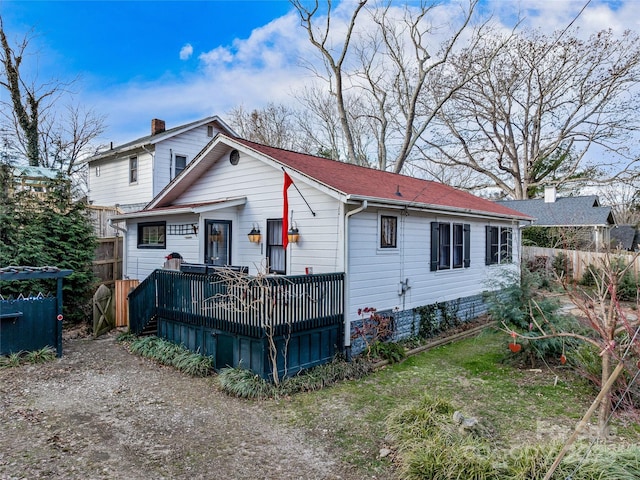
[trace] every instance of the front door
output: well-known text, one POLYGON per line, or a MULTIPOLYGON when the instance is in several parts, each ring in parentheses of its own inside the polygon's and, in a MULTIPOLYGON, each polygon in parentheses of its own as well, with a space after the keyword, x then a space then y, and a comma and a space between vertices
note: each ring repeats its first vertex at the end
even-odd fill
POLYGON ((204 263, 216 266, 222 266, 231 265, 231 221, 219 220, 205 220, 205 256, 204 263))

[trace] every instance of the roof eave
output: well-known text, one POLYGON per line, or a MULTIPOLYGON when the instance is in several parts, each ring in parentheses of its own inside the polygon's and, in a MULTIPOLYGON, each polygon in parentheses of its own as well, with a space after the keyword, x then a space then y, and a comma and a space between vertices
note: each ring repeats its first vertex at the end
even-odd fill
POLYGON ((192 208, 188 207, 176 209, 168 210, 149 210, 147 211, 143 210, 134 212, 130 212, 118 215, 111 217, 112 221, 118 221, 139 218, 145 218, 162 216, 184 214, 188 214, 195 213, 192 208))
POLYGON ((397 208, 436 213, 448 213, 461 214, 481 218, 503 219, 524 221, 529 222, 533 221, 533 217, 503 214, 492 212, 441 205, 431 204, 417 203, 413 201, 391 200, 375 197, 356 195, 346 195, 346 201, 356 201, 361 202, 366 200, 370 206, 383 206, 389 208, 397 208))
POLYGON ((240 206, 246 204, 247 197, 235 197, 222 199, 205 204, 195 205, 189 205, 182 208, 178 207, 168 209, 164 208, 143 210, 121 214, 112 217, 112 221, 117 221, 138 218, 158 217, 163 216, 170 216, 184 214, 195 214, 197 215, 211 211, 240 206))
POLYGON ((137 142, 133 144, 126 143, 118 147, 97 154, 81 161, 78 163, 89 163, 95 161, 101 160, 108 157, 131 151, 148 146, 153 145, 159 142, 173 137, 195 128, 197 128, 208 123, 213 122, 219 123, 228 135, 237 135, 219 116, 212 116, 201 120, 184 125, 182 128, 178 127, 175 131, 163 132, 150 137, 143 137, 144 141, 137 142))

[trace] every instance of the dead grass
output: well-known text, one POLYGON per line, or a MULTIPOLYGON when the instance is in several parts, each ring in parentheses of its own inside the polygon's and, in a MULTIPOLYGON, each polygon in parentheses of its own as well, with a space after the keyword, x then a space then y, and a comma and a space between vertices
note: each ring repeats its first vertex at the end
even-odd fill
MULTIPOLYGON (((307 428, 314 434, 329 439, 345 460, 379 478, 392 472, 392 455, 380 459, 381 448, 394 449, 385 432, 385 420, 393 412, 428 394, 449 401, 466 414, 475 416, 490 428, 496 442, 505 448, 535 442, 565 441, 596 395, 592 387, 566 367, 545 367, 538 369, 517 369, 509 361, 508 338, 502 333, 487 330, 477 337, 439 347, 409 358, 402 363, 387 366, 363 380, 347 382, 315 393, 299 395, 271 404, 274 411, 295 425, 307 428)), ((640 429, 623 420, 614 420, 611 443, 637 443, 640 439, 640 429)), ((592 432, 587 430, 585 435, 588 439, 592 432)))

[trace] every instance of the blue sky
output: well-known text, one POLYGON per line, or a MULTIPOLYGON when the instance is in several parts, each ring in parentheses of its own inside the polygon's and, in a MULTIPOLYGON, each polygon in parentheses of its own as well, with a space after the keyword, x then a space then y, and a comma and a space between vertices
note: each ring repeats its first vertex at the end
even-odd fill
MULTIPOLYGON (((292 102, 292 92, 314 81, 309 71, 301 67, 301 60, 314 56, 288 0, 168 1, 50 1, 0 0, 0 11, 9 40, 15 43, 32 29, 34 35, 29 50, 33 55, 25 60, 25 68, 41 82, 54 78, 63 82, 78 78, 70 88, 75 101, 106 116, 107 131, 102 141, 120 143, 148 134, 151 118, 165 119, 168 128, 210 115, 224 116, 233 107, 259 108, 268 102, 292 102)), ((525 16, 525 25, 549 30, 562 27, 575 17, 587 0, 483 0, 484 11, 493 13, 497 21, 509 28, 518 13, 525 16)), ((640 0, 611 1, 592 0, 577 23, 587 32, 608 28, 619 30, 625 28, 640 29, 640 0)), ((349 1, 340 2, 336 15, 349 12, 349 1)))

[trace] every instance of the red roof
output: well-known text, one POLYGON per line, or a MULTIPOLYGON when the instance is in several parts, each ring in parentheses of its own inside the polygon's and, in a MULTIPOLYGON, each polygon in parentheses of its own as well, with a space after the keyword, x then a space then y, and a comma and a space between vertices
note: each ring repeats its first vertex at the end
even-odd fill
POLYGON ((444 184, 341 162, 329 159, 266 146, 236 137, 234 140, 270 157, 286 166, 346 195, 371 198, 407 204, 432 205, 492 214, 522 218, 529 218, 529 216, 494 202, 444 184))

